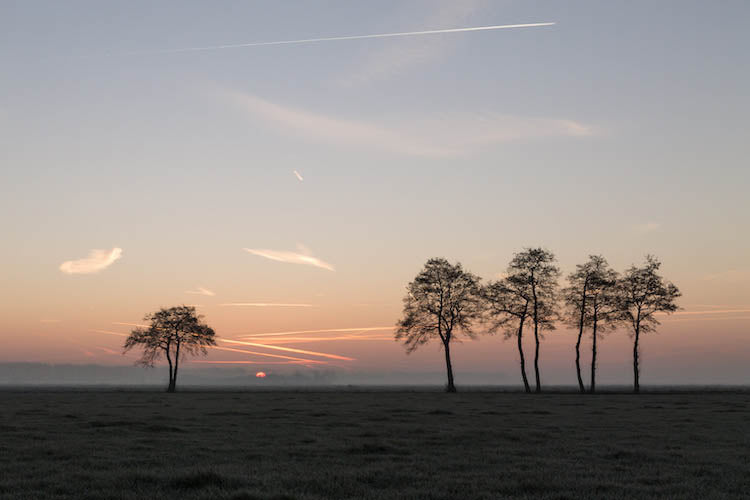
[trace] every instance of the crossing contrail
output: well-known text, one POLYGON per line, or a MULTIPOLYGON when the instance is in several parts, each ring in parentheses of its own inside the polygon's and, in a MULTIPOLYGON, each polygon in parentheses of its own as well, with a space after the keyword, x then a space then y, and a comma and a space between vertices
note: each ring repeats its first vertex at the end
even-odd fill
POLYGON ((398 37, 465 32, 482 31, 503 29, 524 28, 551 26, 557 24, 554 22, 542 22, 536 23, 484 26, 420 31, 360 35, 344 36, 277 41, 257 42, 196 47, 187 48, 169 49, 129 52, 130 55, 145 54, 161 54, 205 51, 238 48, 279 45, 298 44, 363 39, 398 37))

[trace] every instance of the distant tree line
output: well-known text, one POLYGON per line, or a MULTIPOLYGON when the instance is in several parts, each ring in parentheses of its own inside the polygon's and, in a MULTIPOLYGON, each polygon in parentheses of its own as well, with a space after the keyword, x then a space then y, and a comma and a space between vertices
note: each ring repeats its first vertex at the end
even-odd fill
POLYGON ((590 334, 592 351, 589 392, 596 392, 597 344, 606 332, 625 326, 633 339, 633 391, 640 391, 640 335, 655 330, 659 323, 656 314, 677 311, 676 299, 681 295, 677 287, 659 275, 660 261, 649 254, 642 265, 630 267, 621 274, 613 270, 602 256, 592 255, 587 262, 576 266, 576 270, 567 276, 567 286, 559 288, 560 271, 553 253, 543 248, 528 248, 514 255, 503 278, 482 285, 479 277, 464 269, 460 263, 453 264, 442 258, 429 259, 422 270, 407 287, 402 318, 398 321, 395 338, 403 342, 409 353, 433 339, 440 339, 444 351, 447 375, 446 392, 456 392, 451 356, 451 344, 462 336, 474 339, 480 333, 502 332, 506 339, 516 338, 519 356, 521 376, 526 393, 531 391, 526 371, 526 358, 523 347, 524 329, 532 330, 534 337, 534 380, 536 392, 541 392, 540 362, 540 345, 545 333, 556 329, 558 322, 577 330, 575 348, 575 368, 580 392, 586 392, 581 372, 580 355, 582 339, 586 333, 590 334))

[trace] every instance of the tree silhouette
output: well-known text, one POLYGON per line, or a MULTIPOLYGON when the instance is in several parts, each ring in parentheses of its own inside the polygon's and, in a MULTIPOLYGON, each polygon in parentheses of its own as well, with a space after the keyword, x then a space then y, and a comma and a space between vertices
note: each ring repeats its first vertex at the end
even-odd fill
POLYGON ((568 279, 569 286, 563 289, 563 297, 567 310, 566 320, 569 325, 574 326, 578 329, 577 340, 575 346, 575 362, 577 379, 579 387, 579 392, 585 393, 585 387, 582 379, 580 365, 580 347, 587 319, 587 301, 592 272, 590 262, 582 265, 577 265, 574 273, 569 274, 568 279))
POLYGON ((516 336, 520 362, 520 368, 524 388, 527 393, 531 392, 526 373, 522 339, 524 325, 530 320, 530 304, 533 299, 527 282, 518 279, 518 276, 511 276, 488 284, 484 289, 484 297, 490 326, 488 331, 491 333, 503 328, 505 339, 516 336))
POLYGON ((660 324, 654 315, 660 312, 671 313, 677 310, 676 299, 682 295, 677 287, 670 282, 665 281, 658 273, 661 263, 657 258, 647 254, 645 262, 641 267, 631 266, 618 282, 618 308, 620 317, 629 324, 634 339, 633 352, 634 392, 638 393, 640 389, 639 380, 640 334, 652 331, 660 324))
POLYGON ((531 320, 534 326, 535 350, 534 368, 535 372, 536 392, 541 392, 541 386, 539 368, 539 357, 540 341, 544 330, 554 330, 557 316, 557 295, 558 281, 560 274, 559 268, 555 264, 555 258, 553 252, 540 248, 529 248, 514 255, 508 268, 509 278, 519 283, 526 283, 531 294, 531 320))
POLYGON ((580 369, 580 344, 585 327, 590 328, 592 337, 592 351, 590 393, 596 391, 596 375, 597 341, 600 335, 617 322, 619 306, 617 290, 617 273, 610 268, 604 257, 592 255, 587 263, 576 266, 576 271, 568 276, 569 286, 563 290, 563 296, 568 309, 567 319, 569 324, 574 324, 578 329, 578 334, 576 346, 576 368, 580 392, 585 392, 580 369))
POLYGON ((154 313, 147 314, 143 319, 151 324, 148 328, 137 328, 132 330, 124 345, 124 353, 140 345, 143 349, 142 357, 137 363, 146 366, 153 366, 156 361, 160 359, 162 354, 166 357, 169 367, 169 383, 167 392, 175 392, 180 359, 188 355, 207 354, 207 346, 216 345, 214 330, 201 321, 203 316, 197 314, 194 306, 182 306, 163 308, 154 313))
POLYGON ((397 322, 396 340, 403 340, 408 353, 435 338, 439 338, 443 346, 445 357, 447 376, 446 392, 456 392, 450 354, 450 344, 461 334, 472 338, 476 337, 473 328, 474 324, 481 316, 481 288, 479 284, 480 278, 462 268, 460 263, 452 265, 444 258, 433 258, 428 260, 423 269, 407 287, 407 294, 404 299, 403 317, 397 322))

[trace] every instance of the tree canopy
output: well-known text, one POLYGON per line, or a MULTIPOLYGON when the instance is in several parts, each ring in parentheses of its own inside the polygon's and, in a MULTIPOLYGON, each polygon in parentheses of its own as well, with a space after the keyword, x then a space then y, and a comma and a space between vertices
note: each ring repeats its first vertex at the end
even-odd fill
POLYGON ((443 258, 433 258, 428 260, 423 269, 407 287, 407 294, 404 299, 403 317, 398 321, 395 338, 404 342, 408 352, 412 352, 420 346, 437 337, 442 342, 445 353, 448 378, 447 391, 455 392, 452 368, 450 357, 450 343, 460 335, 475 338, 474 326, 482 313, 480 278, 464 269, 459 262, 453 265, 443 258))
POLYGON ((206 355, 208 347, 216 345, 214 330, 202 321, 203 316, 196 313, 195 307, 183 305, 169 308, 163 308, 154 313, 147 314, 143 319, 151 324, 146 328, 137 328, 132 330, 124 345, 125 352, 140 346, 143 350, 141 358, 136 362, 145 366, 152 366, 164 355, 168 362, 169 368, 169 381, 168 392, 174 392, 176 388, 176 382, 180 360, 187 356, 206 355))

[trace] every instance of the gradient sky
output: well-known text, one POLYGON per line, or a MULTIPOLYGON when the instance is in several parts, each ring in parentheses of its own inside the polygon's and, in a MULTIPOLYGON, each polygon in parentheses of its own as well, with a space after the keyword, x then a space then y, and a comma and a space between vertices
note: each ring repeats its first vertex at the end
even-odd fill
MULTIPOLYGON (((513 253, 527 246, 545 246, 555 252, 565 275, 592 253, 602 253, 618 271, 652 253, 663 259, 663 274, 682 289, 681 310, 643 341, 643 383, 750 383, 750 250, 747 155, 750 76, 748 2, 445 1, 181 2, 0 2, 0 276, 0 361, 125 364, 133 362, 119 353, 124 334, 150 310, 181 303, 196 304, 222 338, 335 354, 344 360, 224 342, 221 347, 318 360, 324 363, 283 365, 287 359, 215 350, 204 361, 253 361, 252 371, 331 368, 353 371, 441 372, 443 360, 436 343, 407 356, 388 330, 301 333, 277 337, 240 338, 256 333, 391 327, 399 317, 404 288, 430 256, 443 256, 490 280, 504 270, 513 253), (547 27, 180 52, 170 50, 229 44, 554 21, 547 27)), ((462 370, 507 374, 504 384, 518 382, 514 344, 490 336, 454 349, 458 385, 462 370)), ((573 331, 550 332, 542 348, 542 378, 546 383, 575 384, 572 362, 573 331)), ((600 372, 603 382, 630 382, 630 340, 625 332, 613 332, 601 343, 600 372)))

